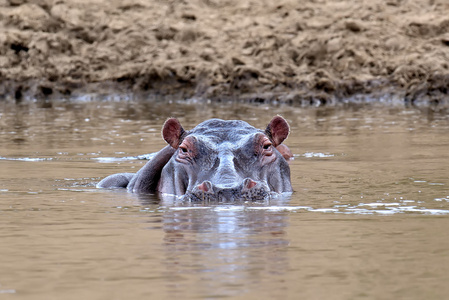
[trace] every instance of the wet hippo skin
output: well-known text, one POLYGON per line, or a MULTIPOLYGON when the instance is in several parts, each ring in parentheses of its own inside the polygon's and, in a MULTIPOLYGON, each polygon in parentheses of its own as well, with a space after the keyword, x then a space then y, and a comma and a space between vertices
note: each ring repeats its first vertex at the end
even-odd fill
POLYGON ((108 176, 96 185, 100 188, 127 188, 128 192, 139 193, 161 193, 182 196, 190 200, 206 200, 210 201, 219 200, 260 200, 265 199, 271 195, 292 191, 288 161, 292 156, 289 148, 282 143, 287 137, 289 133, 289 125, 281 116, 275 116, 270 122, 265 130, 257 129, 243 121, 236 120, 226 121, 218 119, 213 119, 203 122, 190 131, 184 130, 179 121, 174 118, 168 119, 163 126, 162 133, 164 140, 169 144, 157 153, 149 162, 136 173, 121 173, 108 176))

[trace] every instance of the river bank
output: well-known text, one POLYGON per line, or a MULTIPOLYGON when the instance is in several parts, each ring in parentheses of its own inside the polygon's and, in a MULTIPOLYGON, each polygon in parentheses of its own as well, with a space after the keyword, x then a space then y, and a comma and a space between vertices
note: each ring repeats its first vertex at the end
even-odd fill
POLYGON ((449 4, 442 0, 377 0, 366 2, 318 0, 302 1, 226 1, 204 0, 179 1, 99 0, 94 1, 76 0, 0 0, 0 98, 19 101, 27 98, 76 97, 84 94, 97 95, 114 94, 133 95, 154 95, 175 99, 193 98, 217 100, 236 99, 259 102, 276 101, 291 103, 329 104, 352 98, 390 99, 418 103, 449 103, 449 18, 446 13, 449 9, 449 4))

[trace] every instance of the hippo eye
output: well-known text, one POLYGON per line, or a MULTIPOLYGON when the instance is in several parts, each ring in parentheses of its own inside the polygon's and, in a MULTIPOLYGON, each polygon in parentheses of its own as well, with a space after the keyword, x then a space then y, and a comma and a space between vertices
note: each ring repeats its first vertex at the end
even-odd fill
POLYGON ((268 150, 271 146, 272 144, 269 142, 265 142, 263 145, 263 149, 266 150, 268 150))
POLYGON ((176 159, 179 162, 183 163, 187 163, 193 161, 197 152, 197 148, 195 146, 193 138, 188 137, 179 145, 178 150, 179 148, 178 153, 176 159))
POLYGON ((179 147, 183 153, 187 153, 188 151, 189 150, 185 147, 180 147, 182 146, 179 147))

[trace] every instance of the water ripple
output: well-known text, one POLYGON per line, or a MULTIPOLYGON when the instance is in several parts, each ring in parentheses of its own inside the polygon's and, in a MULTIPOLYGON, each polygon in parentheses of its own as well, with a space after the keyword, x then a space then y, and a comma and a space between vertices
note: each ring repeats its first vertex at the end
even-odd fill
POLYGON ((298 212, 302 211, 307 212, 330 213, 347 214, 361 214, 363 215, 370 214, 389 215, 407 213, 413 213, 437 215, 444 215, 449 214, 449 210, 441 209, 432 209, 414 206, 403 206, 399 203, 361 203, 356 206, 339 205, 329 208, 315 208, 308 206, 232 206, 228 205, 220 206, 195 206, 190 207, 186 206, 180 207, 166 207, 170 210, 209 210, 217 212, 228 211, 243 211, 260 210, 274 212, 298 212), (378 209, 382 207, 385 209, 378 209))

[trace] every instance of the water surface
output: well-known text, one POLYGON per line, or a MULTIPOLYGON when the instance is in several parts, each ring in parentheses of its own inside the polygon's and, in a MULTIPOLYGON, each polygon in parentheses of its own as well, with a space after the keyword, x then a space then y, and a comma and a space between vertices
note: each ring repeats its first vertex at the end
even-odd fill
POLYGON ((69 103, 61 101, 54 103, 0 104, 0 299, 104 299, 175 298, 192 299, 221 298, 262 299, 445 299, 448 293, 449 267, 449 118, 447 112, 429 109, 376 104, 321 108, 235 104, 173 103, 151 101, 100 102, 82 101, 69 103), (186 130, 211 117, 245 120, 257 127, 264 128, 275 114, 283 115, 291 125, 291 133, 286 143, 295 155, 291 164, 294 193, 288 197, 252 203, 220 204, 161 201, 155 196, 138 197, 121 190, 96 190, 95 183, 111 173, 137 171, 145 162, 136 156, 157 151, 166 145, 159 134, 164 120, 169 117, 178 117, 186 130))

